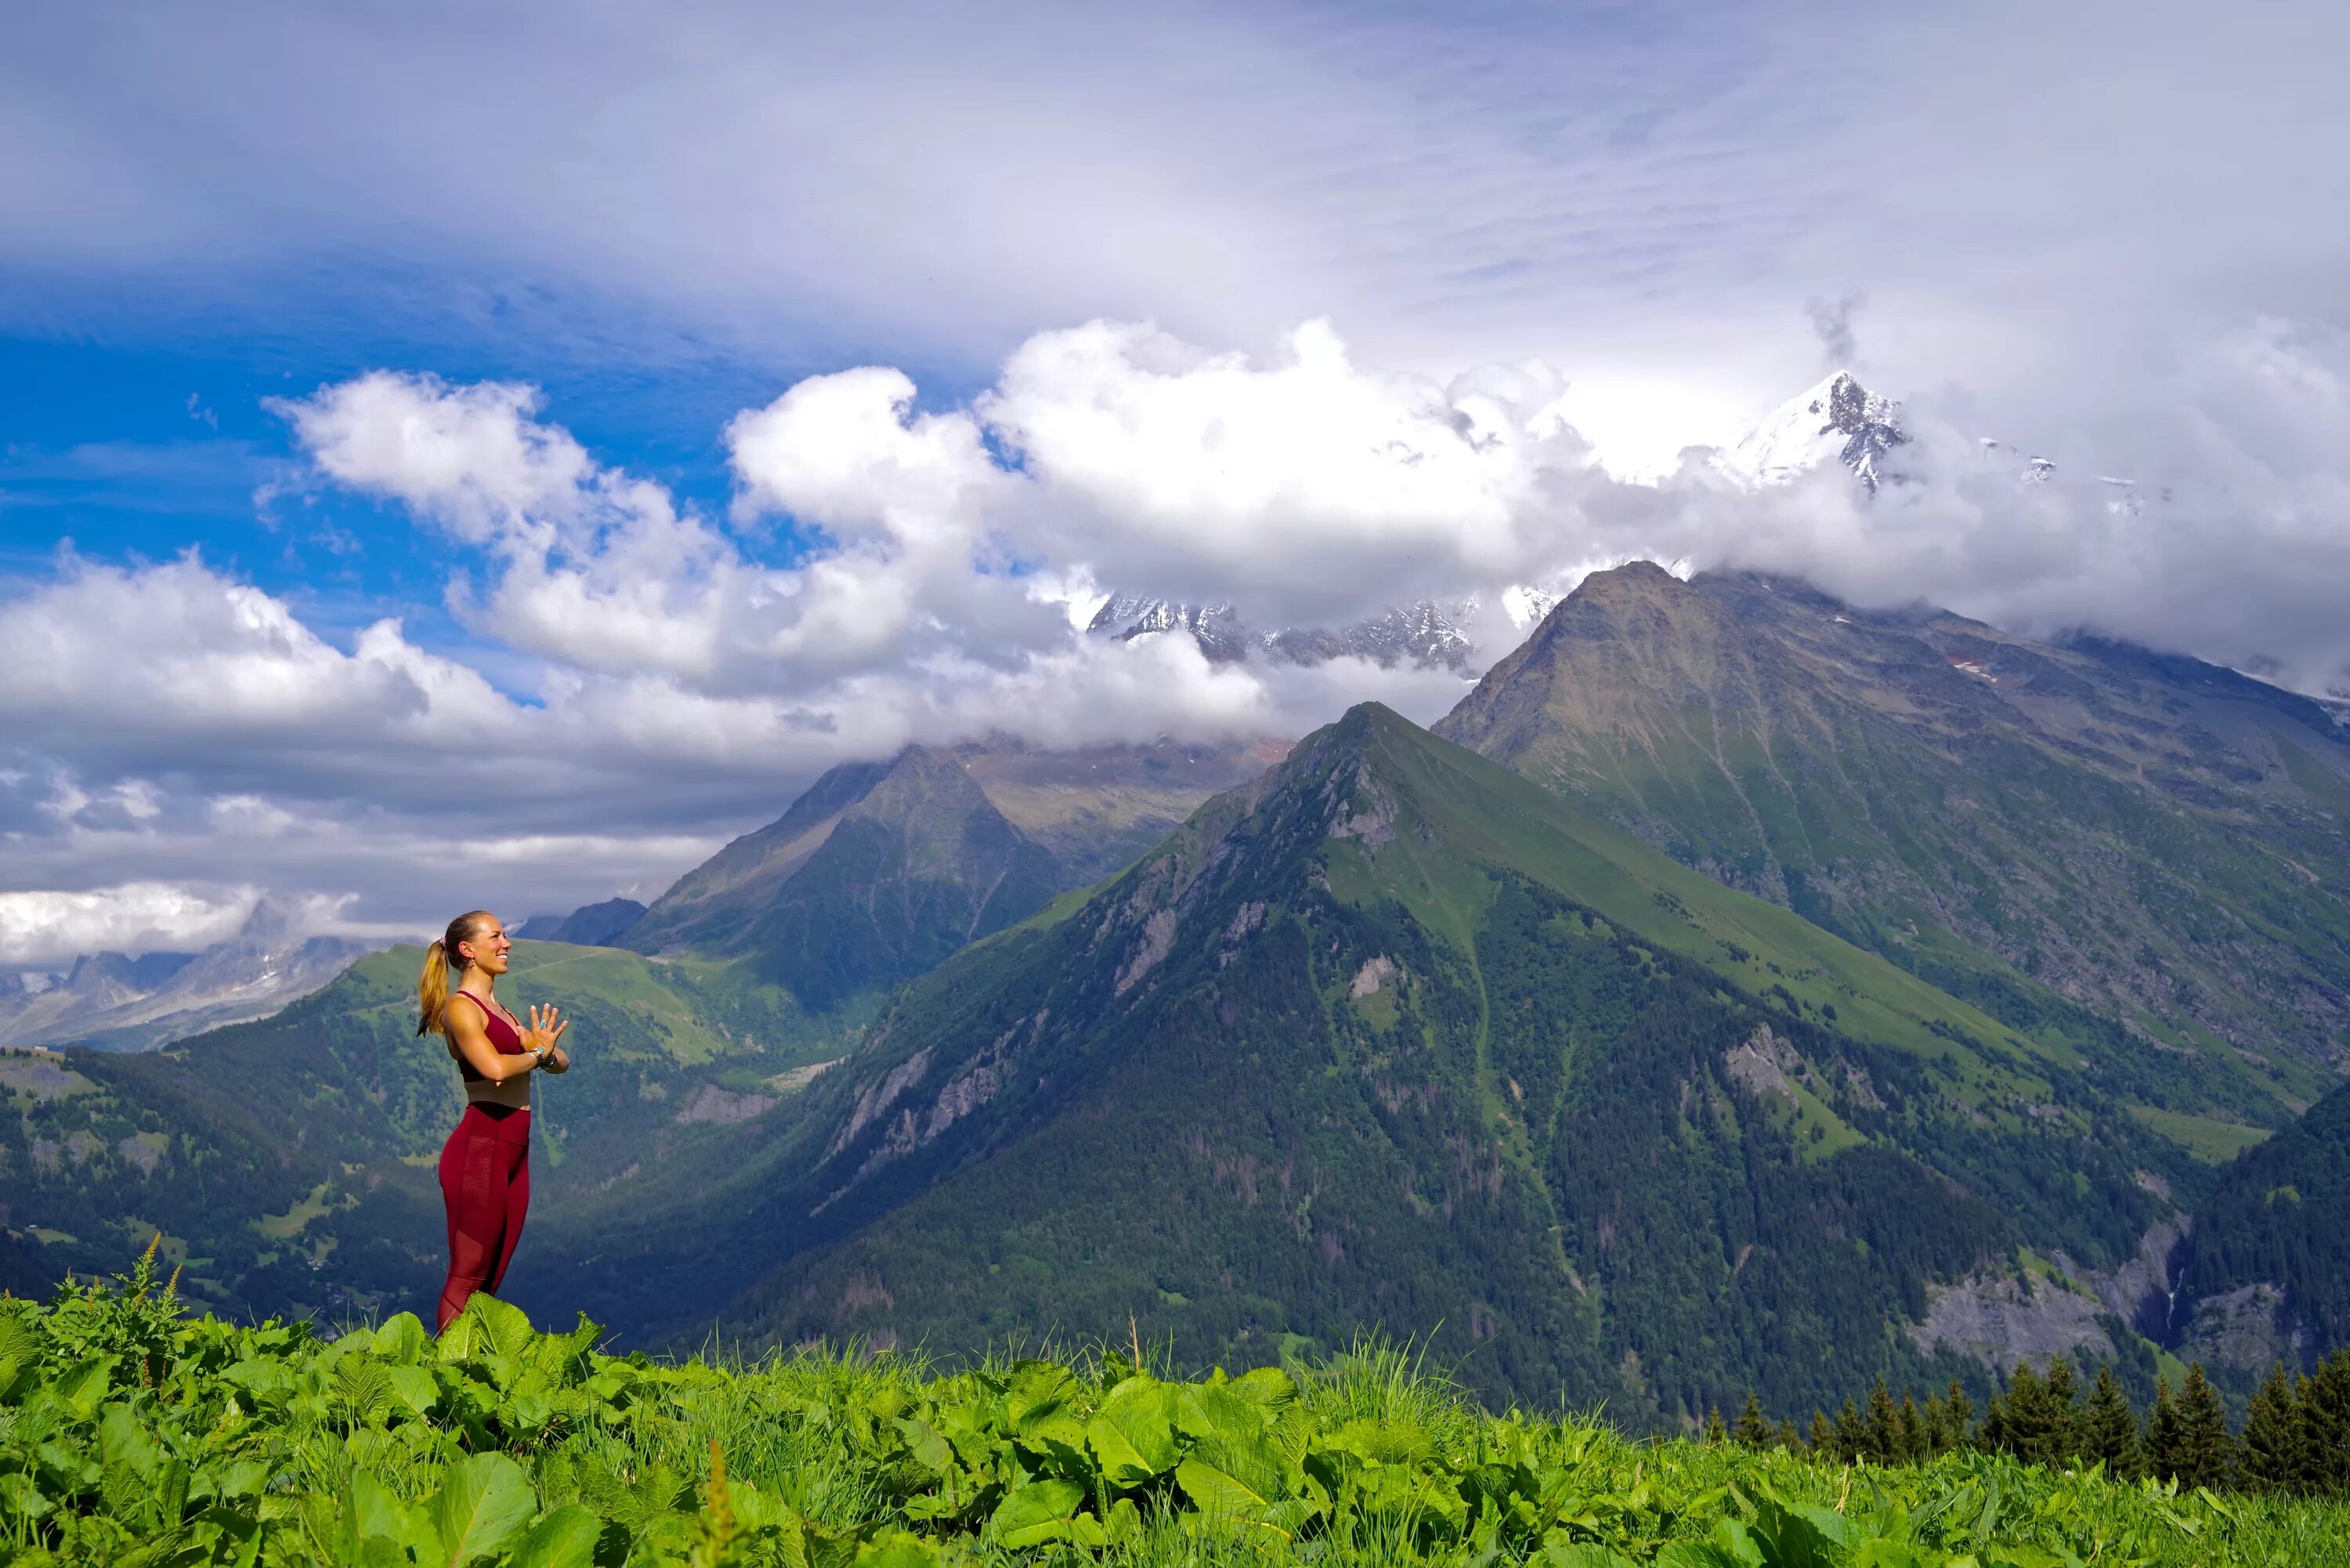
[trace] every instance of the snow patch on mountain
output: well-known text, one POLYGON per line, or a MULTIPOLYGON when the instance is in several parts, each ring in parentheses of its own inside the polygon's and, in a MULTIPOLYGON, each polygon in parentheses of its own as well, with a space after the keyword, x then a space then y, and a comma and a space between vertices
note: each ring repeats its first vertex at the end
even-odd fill
POLYGON ((1872 493, 1887 474, 1887 455, 1909 440, 1899 427, 1899 404, 1868 392, 1849 372, 1840 370, 1776 409, 1718 462, 1723 470, 1746 483, 1765 486, 1789 483, 1833 461, 1853 471, 1872 493))
POLYGON ((19 976, 0 986, 0 1046, 94 1044, 119 1050, 151 1050, 211 1028, 263 1017, 327 984, 374 945, 346 937, 307 934, 287 911, 265 900, 256 907, 236 937, 193 953, 151 952, 134 959, 118 951, 85 955, 62 973, 19 976))
POLYGON ((1280 661, 1309 666, 1345 657, 1363 658, 1388 669, 1405 663, 1467 670, 1477 651, 1467 628, 1480 609, 1476 598, 1445 602, 1423 598, 1339 628, 1291 628, 1253 632, 1245 628, 1232 605, 1195 605, 1175 600, 1127 594, 1112 594, 1087 623, 1091 634, 1124 641, 1176 632, 1191 634, 1211 662, 1238 661, 1257 653, 1280 661))

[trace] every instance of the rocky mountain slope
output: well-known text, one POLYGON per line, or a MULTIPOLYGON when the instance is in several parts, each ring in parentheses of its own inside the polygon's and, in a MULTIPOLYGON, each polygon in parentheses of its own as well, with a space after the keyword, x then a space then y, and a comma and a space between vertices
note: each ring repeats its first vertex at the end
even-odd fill
POLYGON ((290 925, 282 912, 265 903, 255 910, 236 937, 194 954, 154 952, 133 958, 111 952, 83 956, 65 974, 0 981, 0 1046, 90 1044, 111 1050, 147 1050, 221 1025, 263 1017, 327 984, 372 945, 343 937, 307 935, 290 925))
POLYGON ((1982 1367, 1915 1345, 1896 1325, 1925 1311, 1928 1285, 2032 1246, 2104 1264, 2128 1259, 2162 1206, 2147 1186, 2188 1178, 2189 1158, 2120 1113, 2074 1052, 2041 1044, 1786 911, 1701 877, 1564 799, 1371 705, 1312 737, 1264 777, 1212 800, 1159 849, 1090 896, 969 950, 899 995, 862 1047, 791 1101, 745 1124, 722 1161, 664 1171, 672 1197, 629 1180, 567 1216, 546 1294, 643 1333, 699 1334, 714 1309, 763 1341, 852 1334, 946 1349, 1047 1330, 1084 1335, 1134 1320, 1188 1360, 1265 1361, 1301 1339, 1329 1345, 1372 1324, 1414 1336, 1492 1393, 1586 1400, 1667 1422, 1758 1386, 1780 1408, 1839 1398, 1884 1368, 1915 1379, 1982 1367))
POLYGON ((2090 1053, 2115 1088, 2150 1111, 2272 1127, 2324 1093, 2350 1063, 2350 737, 2315 703, 2199 661, 2094 642, 2049 648, 1941 611, 1864 612, 1790 580, 1706 575, 1686 583, 1640 563, 1587 578, 1438 726, 1439 732, 1567 795, 1720 881, 1783 905, 2024 1029, 2090 1053))

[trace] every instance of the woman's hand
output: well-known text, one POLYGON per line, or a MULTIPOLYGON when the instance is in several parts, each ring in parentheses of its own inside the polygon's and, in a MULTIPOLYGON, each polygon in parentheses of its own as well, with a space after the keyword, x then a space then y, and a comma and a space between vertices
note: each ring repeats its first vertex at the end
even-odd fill
POLYGON ((564 1069, 569 1063, 556 1049, 557 1042, 568 1027, 568 1022, 560 1019, 558 1009, 551 1004, 543 1007, 534 1003, 529 1010, 530 1027, 523 1035, 524 1049, 541 1052, 562 1062, 564 1069))

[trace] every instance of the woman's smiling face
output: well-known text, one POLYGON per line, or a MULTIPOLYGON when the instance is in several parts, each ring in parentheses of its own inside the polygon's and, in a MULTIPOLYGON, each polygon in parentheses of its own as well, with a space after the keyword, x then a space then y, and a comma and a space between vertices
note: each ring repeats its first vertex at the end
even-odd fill
POLYGON ((460 956, 493 978, 508 971, 512 942, 500 921, 493 917, 478 927, 475 934, 460 944, 460 956))

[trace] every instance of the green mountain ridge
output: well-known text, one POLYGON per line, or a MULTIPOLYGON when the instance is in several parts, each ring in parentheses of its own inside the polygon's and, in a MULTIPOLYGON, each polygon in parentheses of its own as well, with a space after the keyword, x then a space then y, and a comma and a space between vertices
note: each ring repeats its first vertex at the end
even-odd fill
POLYGON ((2214 666, 2095 641, 2051 648, 1940 611, 1866 612, 1785 578, 1704 574, 1684 584, 1649 563, 1589 576, 1436 730, 1574 799, 1720 881, 1783 905, 2039 1037, 2097 1052, 2149 1109, 2259 1128, 2278 1127, 2337 1083, 2350 1057, 2350 736, 2317 704, 2214 666))
POLYGON ((2035 1042, 1788 912, 1718 885, 1516 775, 1369 705, 1310 738, 1262 779, 1212 800, 1158 851, 1103 888, 962 953, 897 996, 861 1050, 692 1175, 696 1202, 661 1206, 626 1184, 567 1216, 550 1295, 636 1333, 691 1338, 713 1324, 759 1343, 827 1335, 961 1347, 1048 1330, 1096 1334, 1129 1317, 1191 1363, 1268 1361, 1301 1339, 1328 1346, 1369 1324, 1425 1339, 1496 1396, 1614 1399, 1644 1420, 1673 1422, 1757 1386, 1775 1409, 1835 1401, 1884 1370, 1918 1381, 1982 1369, 1906 1337, 1932 1282, 2001 1264, 2026 1244, 2119 1263, 2164 1209, 2144 1182, 2193 1182, 2194 1161, 2124 1115, 2068 1052, 2035 1042))
MULTIPOLYGON (((1594 575, 1440 727, 1462 747, 1366 705, 1250 779, 1280 748, 1115 747, 1079 756, 985 744, 833 770, 774 825, 728 846, 605 949, 523 942, 507 1001, 561 1000, 577 1019, 582 1072, 546 1085, 535 1218, 508 1289, 542 1316, 585 1309, 639 1343, 863 1337, 958 1352, 1036 1334, 1141 1331, 1194 1366, 1339 1347, 1367 1325, 1419 1338, 1493 1398, 1606 1400, 1633 1423, 1669 1426, 1758 1388, 1775 1415, 1865 1392, 1875 1375, 1921 1386, 2062 1352, 2116 1361, 2141 1401, 2172 1355, 2207 1361, 2239 1399, 2273 1356, 2305 1363, 2347 1330, 2340 1075, 2342 744, 2324 711, 2221 670, 2104 644, 2049 649, 1933 611, 1862 613, 1782 579, 1697 577, 1638 566, 1594 575), (1184 822, 1107 881, 1069 889, 1190 805, 1184 822)), ((286 1012, 142 1059, 0 1052, 0 1286, 38 1293, 63 1272, 116 1269, 158 1229, 199 1300, 235 1312, 369 1313, 426 1302, 440 1275, 441 1215, 430 1166, 460 1098, 438 1044, 411 1036, 412 948, 378 956, 286 1012)))
POLYGON ((811 1012, 831 1012, 929 969, 970 940, 1014 924, 1041 908, 1061 887, 1054 857, 1012 825, 954 760, 912 745, 887 763, 847 763, 828 771, 775 823, 737 839, 674 885, 617 940, 638 952, 748 957, 763 979, 785 988, 811 1012))
MULTIPOLYGON (((427 1305, 444 1265, 442 1205, 432 1165, 464 1103, 442 1041, 414 1034, 414 987, 423 951, 409 945, 364 958, 327 987, 263 1022, 226 1027, 157 1053, 0 1051, 0 1287, 43 1295, 69 1270, 86 1277, 120 1269, 158 1232, 190 1298, 225 1312, 338 1314, 427 1305)), ((780 1095, 765 1080, 837 1049, 784 993, 718 963, 652 961, 630 952, 519 941, 501 998, 518 1011, 539 1000, 558 1000, 573 1022, 580 1071, 535 1085, 535 1160, 544 1199, 608 1180, 681 1145, 724 1141, 733 1122, 780 1095)))

